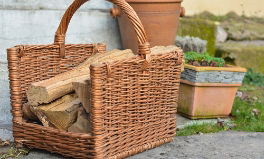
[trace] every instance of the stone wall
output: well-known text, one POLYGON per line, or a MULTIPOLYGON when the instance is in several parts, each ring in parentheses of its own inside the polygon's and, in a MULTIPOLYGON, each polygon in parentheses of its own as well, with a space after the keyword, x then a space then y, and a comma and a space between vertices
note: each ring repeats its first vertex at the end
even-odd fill
POLYGON ((200 83, 217 83, 236 84, 241 84, 245 75, 245 73, 243 72, 237 72, 219 71, 211 71, 197 72, 197 71, 185 68, 184 72, 181 75, 181 79, 186 80, 193 82, 200 83))
MULTIPOLYGON (((49 44, 53 42, 54 34, 58 26, 63 13, 73 0, 0 0, 0 87, 0 138, 5 139, 10 139, 11 135, 10 128, 11 120, 9 96, 9 88, 7 64, 6 49, 19 44, 49 44)), ((67 34, 66 43, 87 43, 102 42, 108 44, 108 49, 119 48, 121 47, 120 42, 120 37, 116 20, 109 15, 109 10, 112 6, 112 4, 103 0, 91 0, 82 7, 74 16, 70 24, 67 34)))
POLYGON ((187 18, 182 18, 180 21, 179 29, 177 34, 181 36, 185 36, 198 37, 203 40, 206 40, 207 42, 207 51, 210 55, 214 56, 215 55, 215 51, 216 35, 217 28, 216 24, 212 21, 205 19, 187 18))
POLYGON ((227 62, 233 65, 235 65, 247 68, 251 68, 255 71, 264 74, 264 41, 241 41, 237 42, 229 41, 218 45, 216 56, 224 58, 227 62))

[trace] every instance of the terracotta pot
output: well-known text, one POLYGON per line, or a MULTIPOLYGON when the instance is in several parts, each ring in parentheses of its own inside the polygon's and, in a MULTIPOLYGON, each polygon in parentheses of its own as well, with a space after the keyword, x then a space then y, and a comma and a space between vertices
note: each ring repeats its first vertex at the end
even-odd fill
MULTIPOLYGON (((126 0, 133 8, 137 13, 142 22, 148 36, 148 40, 153 48, 153 46, 161 45, 165 46, 170 45, 174 45, 178 26, 179 20, 180 15, 184 15, 185 10, 181 6, 182 0, 126 0)), ((122 40, 123 48, 127 49, 131 49, 136 52, 138 47, 137 44, 136 35, 131 24, 130 23, 126 15, 122 14, 120 10, 115 8, 111 10, 111 14, 116 17, 118 17, 118 21, 122 40)))
POLYGON ((211 118, 226 117, 230 115, 235 97, 238 88, 241 86, 246 70, 245 68, 237 67, 198 67, 189 65, 185 65, 185 70, 181 76, 181 80, 179 100, 178 112, 183 115, 187 117, 192 119, 207 118, 211 118))

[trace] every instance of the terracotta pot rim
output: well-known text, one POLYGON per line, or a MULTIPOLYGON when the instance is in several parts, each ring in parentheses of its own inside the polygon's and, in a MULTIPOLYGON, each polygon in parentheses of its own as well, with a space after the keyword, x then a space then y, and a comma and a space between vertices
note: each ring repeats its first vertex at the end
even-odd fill
POLYGON ((127 2, 132 3, 180 3, 184 0, 126 0, 127 2))
POLYGON ((211 82, 205 83, 199 83, 186 80, 182 80, 181 78, 180 83, 181 83, 189 85, 196 87, 239 87, 243 84, 241 83, 209 83, 211 82))
POLYGON ((247 69, 242 67, 229 65, 226 67, 219 67, 203 66, 195 66, 188 64, 184 64, 184 66, 185 68, 193 70, 199 72, 214 71, 222 71, 237 72, 247 72, 247 69))

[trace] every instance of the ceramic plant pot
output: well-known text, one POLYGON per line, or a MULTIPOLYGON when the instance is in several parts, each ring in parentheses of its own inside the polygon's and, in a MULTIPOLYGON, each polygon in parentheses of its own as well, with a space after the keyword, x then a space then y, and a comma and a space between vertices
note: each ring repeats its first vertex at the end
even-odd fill
MULTIPOLYGON (((152 47, 159 45, 165 46, 170 45, 174 45, 178 26, 179 22, 179 17, 184 15, 184 8, 181 7, 182 0, 126 0, 133 8, 137 13, 142 22, 148 36, 148 40, 152 47)), ((126 15, 121 12, 118 8, 113 8, 111 11, 112 16, 118 17, 118 21, 122 40, 123 48, 127 49, 131 49, 136 52, 138 47, 137 42, 136 35, 131 24, 128 19, 126 15)))
POLYGON ((247 70, 244 68, 231 66, 225 67, 198 67, 186 64, 185 65, 185 71, 182 73, 181 78, 178 112, 183 115, 187 117, 192 119, 207 118, 211 118, 226 117, 230 115, 235 97, 236 93, 238 89, 241 85, 244 77, 247 70))

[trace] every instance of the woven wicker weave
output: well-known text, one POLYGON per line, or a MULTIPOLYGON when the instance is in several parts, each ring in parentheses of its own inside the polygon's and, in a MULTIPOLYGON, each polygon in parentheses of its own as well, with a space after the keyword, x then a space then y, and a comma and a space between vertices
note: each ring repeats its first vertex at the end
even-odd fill
POLYGON ((100 64, 91 66, 92 100, 91 117, 92 125, 92 130, 91 134, 70 133, 32 123, 27 123, 22 117, 21 105, 26 102, 25 91, 28 87, 30 83, 50 78, 58 74, 72 69, 94 53, 99 53, 105 50, 105 45, 101 44, 85 44, 65 45, 65 35, 71 18, 78 8, 88 0, 75 0, 65 13, 56 34, 54 44, 48 45, 21 45, 8 49, 8 60, 10 76, 11 99, 13 119, 13 134, 16 142, 34 148, 42 149, 61 154, 68 157, 81 158, 123 158, 157 146, 172 140, 176 132, 176 117, 175 117, 182 60, 182 52, 178 50, 166 53, 151 55, 149 45, 147 41, 144 29, 138 17, 132 8, 123 0, 109 0, 120 7, 125 14, 127 14, 133 25, 137 34, 139 46, 139 56, 133 58, 106 64, 100 64))

